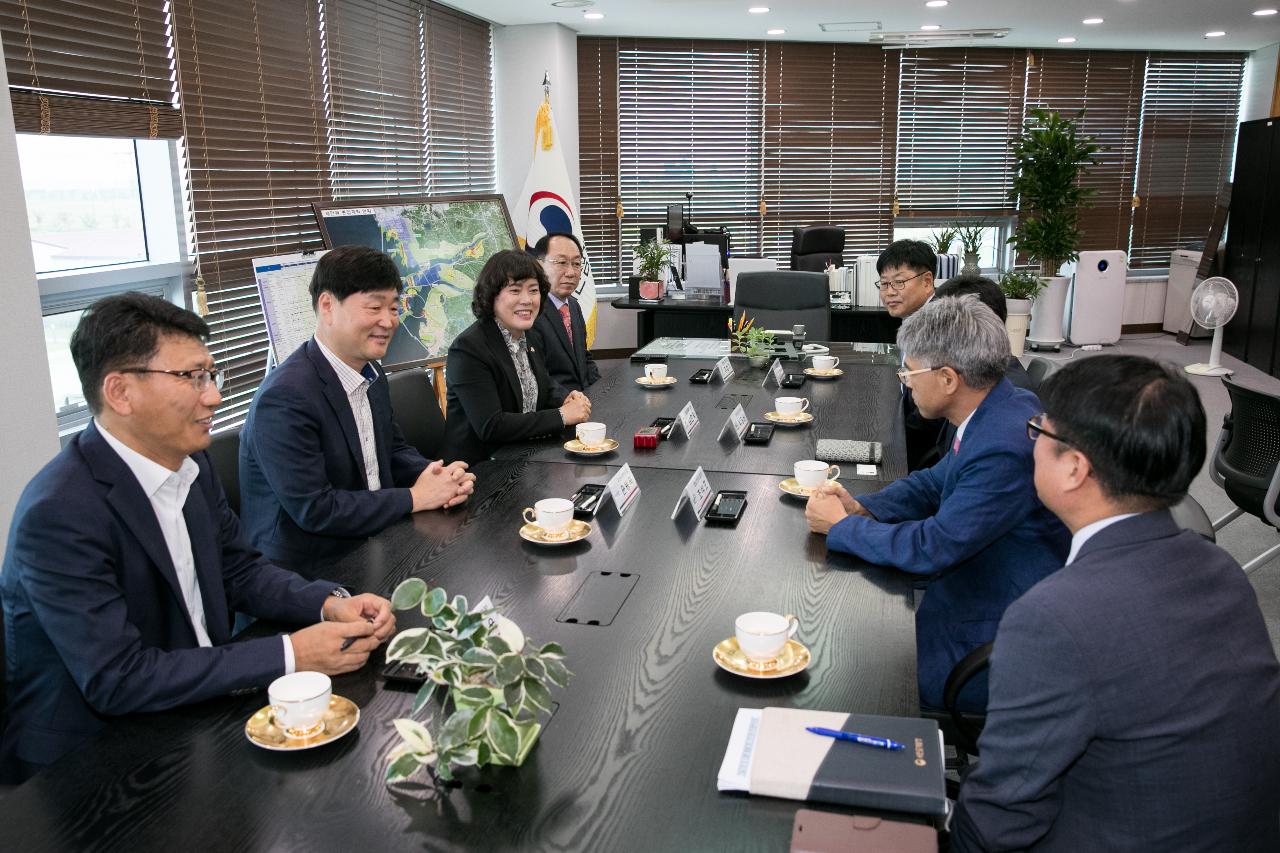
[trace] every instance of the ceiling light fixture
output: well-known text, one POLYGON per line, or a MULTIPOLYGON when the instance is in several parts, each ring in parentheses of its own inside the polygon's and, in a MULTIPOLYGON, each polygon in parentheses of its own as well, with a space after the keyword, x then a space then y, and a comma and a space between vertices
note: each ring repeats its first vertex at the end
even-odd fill
POLYGON ((940 30, 940 25, 932 24, 921 25, 920 29, 923 31, 935 31, 940 30))
POLYGON ((1075 37, 1062 37, 1057 39, 1057 42, 1061 44, 1068 44, 1077 42, 1075 37))
POLYGON ((1277 9, 1271 8, 1263 8, 1265 9, 1260 9, 1253 12, 1253 16, 1263 17, 1268 16, 1272 16, 1277 14, 1277 9))
POLYGON ((781 35, 786 33, 785 29, 776 28, 767 30, 767 35, 781 35))
POLYGON ((928 0, 925 5, 930 8, 941 8, 949 5, 949 0, 928 0))
POLYGON ((1098 25, 1103 23, 1105 19, 1098 17, 1089 18, 1083 19, 1082 23, 1086 25, 1098 25))
POLYGON ((600 12, 584 12, 583 17, 588 20, 600 20, 605 17, 604 13, 600 12))
POLYGON ((757 6, 751 7, 747 11, 751 14, 765 14, 769 12, 770 8, 766 6, 757 6))
POLYGON ((1216 38, 1221 37, 1226 35, 1226 31, 1212 31, 1204 33, 1206 38, 1216 38))

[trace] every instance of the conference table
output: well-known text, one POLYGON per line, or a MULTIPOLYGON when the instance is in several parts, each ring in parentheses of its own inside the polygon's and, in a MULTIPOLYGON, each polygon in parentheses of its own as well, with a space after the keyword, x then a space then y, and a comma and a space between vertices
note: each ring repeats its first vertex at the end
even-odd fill
MULTIPOLYGON (((647 417, 659 394, 705 408, 702 427, 681 447, 670 441, 645 461, 630 450, 595 459, 568 457, 558 437, 513 447, 476 466, 477 492, 462 507, 410 516, 313 573, 354 589, 389 595, 399 582, 414 576, 475 602, 486 596, 535 643, 562 643, 573 678, 565 689, 551 688, 555 707, 524 765, 466 769, 451 786, 421 778, 389 787, 384 781, 388 754, 400 742, 391 721, 409 714, 414 694, 383 683, 381 649, 361 671, 333 678, 334 691, 359 705, 361 722, 348 736, 317 749, 283 754, 262 750, 245 740, 244 723, 266 703, 264 692, 225 697, 163 713, 132 715, 112 720, 102 735, 0 799, 4 837, 25 851, 116 850, 784 850, 799 802, 717 792, 716 777, 738 707, 778 705, 875 714, 917 714, 911 580, 905 574, 828 552, 823 539, 806 531, 802 502, 779 492, 780 474, 811 449, 811 439, 779 437, 745 463, 711 435, 721 427, 709 406, 717 394, 750 393, 753 414, 763 373, 737 361, 738 375, 726 385, 646 393, 633 383, 638 364, 605 362, 604 376, 591 390, 595 414, 619 433, 647 417), (750 680, 720 670, 711 658, 714 645, 733 634, 734 616, 754 609, 796 614, 813 661, 804 672, 778 680, 750 680), (622 514, 607 504, 583 541, 552 548, 519 539, 522 510, 541 497, 568 496, 582 484, 607 481, 624 463, 631 465, 642 493, 622 514), (703 523, 687 508, 671 519, 680 492, 700 464, 715 487, 747 492, 746 514, 735 528, 703 523), (591 625, 580 610, 584 585, 621 591, 591 625)), ((876 477, 844 478, 855 495, 877 488, 904 467, 893 358, 848 365, 841 383, 799 389, 815 399, 816 423, 834 434, 885 429, 885 459, 876 477)), ((699 360, 668 360, 682 380, 699 360)), ((421 624, 421 615, 399 613, 400 629, 421 624)), ((258 622, 246 631, 255 637, 282 628, 258 622)))

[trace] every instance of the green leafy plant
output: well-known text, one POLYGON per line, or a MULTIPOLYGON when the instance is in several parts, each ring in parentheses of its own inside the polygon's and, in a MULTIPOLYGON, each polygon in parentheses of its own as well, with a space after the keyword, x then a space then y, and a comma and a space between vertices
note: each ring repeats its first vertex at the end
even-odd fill
POLYGON ((1081 135, 1077 123, 1079 119, 1064 118, 1057 112, 1032 109, 1019 135, 1009 141, 1016 169, 1010 195, 1019 203, 1019 218, 1014 234, 1007 240, 1021 253, 1037 262, 1043 276, 1053 277, 1062 263, 1079 257, 1076 247, 1080 235, 1078 212, 1095 190, 1080 185, 1079 178, 1085 168, 1095 163, 1094 155, 1101 150, 1094 137, 1081 135))
POLYGON ((1008 299, 1017 299, 1034 300, 1045 287, 1045 281, 1034 273, 1028 271, 1010 270, 1001 275, 998 286, 1008 299))
POLYGON ((957 223, 955 227, 959 239, 966 253, 980 253, 985 231, 988 226, 987 221, 983 220, 975 224, 963 224, 957 223))
POLYGON ((766 357, 772 354, 775 337, 774 333, 768 330, 754 326, 747 331, 745 339, 745 351, 748 357, 766 357))
POLYGON ((931 232, 930 239, 931 246, 937 254, 945 254, 949 253, 952 245, 958 235, 958 230, 954 227, 945 227, 940 230, 931 232))
POLYGON ((418 720, 406 718, 393 721, 403 742, 392 751, 385 779, 390 783, 408 779, 422 767, 431 768, 438 779, 449 781, 456 767, 522 764, 541 732, 537 711, 551 711, 550 685, 565 687, 572 675, 564 664, 564 650, 555 642, 534 648, 516 623, 490 609, 471 613, 464 595, 449 599, 443 588, 431 588, 419 578, 402 581, 391 597, 394 610, 419 609, 430 620, 427 626, 403 630, 389 643, 386 660, 412 663, 429 679, 416 696, 411 713, 417 715, 437 697, 442 716, 435 735, 418 720))
POLYGON ((641 280, 650 281, 660 281, 664 270, 671 266, 671 249, 668 243, 658 240, 652 240, 638 245, 632 248, 633 255, 639 262, 639 268, 638 272, 641 280))

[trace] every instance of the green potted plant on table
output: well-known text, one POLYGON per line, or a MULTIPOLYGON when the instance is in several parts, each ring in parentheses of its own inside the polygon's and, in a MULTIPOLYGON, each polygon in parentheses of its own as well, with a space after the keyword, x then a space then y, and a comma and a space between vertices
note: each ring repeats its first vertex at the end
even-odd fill
POLYGON ((671 266, 671 249, 667 242, 656 240, 644 242, 632 248, 633 254, 638 262, 638 274, 640 278, 639 292, 642 299, 656 301, 661 299, 664 291, 663 276, 664 271, 671 266))
POLYGON ((985 230, 988 226, 984 220, 974 224, 956 224, 956 232, 964 251, 964 262, 960 273, 967 275, 978 275, 981 271, 979 259, 985 230))
POLYGON ((754 326, 754 319, 749 319, 744 312, 740 317, 735 330, 731 318, 729 322, 731 333, 731 351, 746 354, 752 367, 762 367, 767 365, 772 354, 775 337, 773 332, 754 326))
POLYGON ((571 675, 563 663, 564 651, 556 642, 534 647, 515 623, 490 609, 471 612, 464 596, 455 596, 451 603, 443 588, 431 588, 419 578, 410 578, 400 584, 392 595, 392 607, 397 610, 419 608, 429 624, 403 630, 388 644, 387 661, 413 663, 428 679, 415 698, 411 712, 415 715, 437 698, 441 722, 434 735, 423 723, 409 717, 393 721, 402 742, 391 752, 385 780, 390 783, 406 780, 426 766, 437 780, 449 781, 457 767, 523 764, 542 730, 536 713, 551 711, 550 685, 565 687, 571 675))
POLYGON ((1094 138, 1080 134, 1077 118, 1065 118, 1056 112, 1032 109, 1019 135, 1009 141, 1016 169, 1010 194, 1020 206, 1018 223, 1009 241, 1017 251, 1039 264, 1041 276, 1046 279, 1046 289, 1033 303, 1031 328, 1028 340, 1032 347, 1049 346, 1057 349, 1063 341, 1062 322, 1067 286, 1066 278, 1057 275, 1061 264, 1078 258, 1077 244, 1080 234, 1078 222, 1079 211, 1094 190, 1080 185, 1079 178, 1086 167, 1095 163, 1094 155, 1101 149, 1094 138))
POLYGON ((1006 327, 1009 337, 1012 354, 1019 357, 1023 355, 1026 336, 1029 325, 1029 317, 1032 303, 1044 288, 1046 283, 1038 276, 1028 271, 1011 270, 1000 276, 999 285, 1006 298, 1007 315, 1006 320, 1006 327))

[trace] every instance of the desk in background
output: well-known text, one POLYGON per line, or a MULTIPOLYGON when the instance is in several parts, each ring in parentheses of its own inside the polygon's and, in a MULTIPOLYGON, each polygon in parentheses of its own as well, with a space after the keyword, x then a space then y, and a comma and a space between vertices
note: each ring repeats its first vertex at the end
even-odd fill
MULTIPOLYGON (((693 300, 666 300, 656 303, 620 298, 611 303, 614 309, 637 310, 637 346, 642 347, 657 337, 727 337, 727 324, 733 308, 722 303, 693 300)), ((831 340, 844 342, 894 343, 901 320, 891 317, 885 310, 865 308, 838 308, 831 309, 831 340)))

